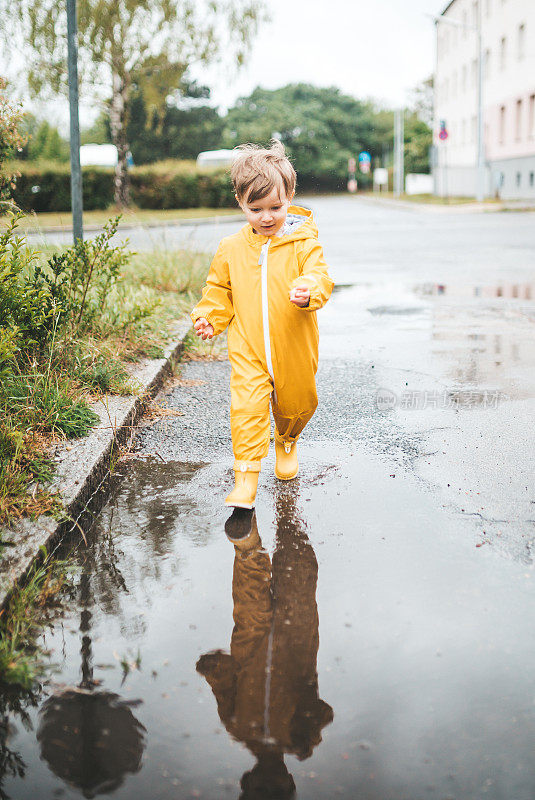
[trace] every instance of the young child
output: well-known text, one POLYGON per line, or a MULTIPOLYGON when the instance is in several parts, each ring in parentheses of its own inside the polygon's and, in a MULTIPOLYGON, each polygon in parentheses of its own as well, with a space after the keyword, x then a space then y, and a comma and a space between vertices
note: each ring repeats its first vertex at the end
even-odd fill
POLYGON ((291 205, 296 185, 296 174, 280 142, 273 140, 269 149, 248 145, 242 146, 230 172, 236 198, 248 222, 237 234, 222 239, 213 259, 201 299, 190 315, 197 335, 205 339, 218 335, 228 326, 228 350, 231 367, 231 430, 234 455, 235 487, 225 500, 225 505, 250 509, 254 507, 261 461, 268 453, 270 437, 269 403, 271 398, 275 426, 276 478, 289 481, 298 474, 297 439, 317 407, 315 376, 318 360, 318 326, 315 312, 327 302, 334 284, 329 277, 311 211, 291 205))

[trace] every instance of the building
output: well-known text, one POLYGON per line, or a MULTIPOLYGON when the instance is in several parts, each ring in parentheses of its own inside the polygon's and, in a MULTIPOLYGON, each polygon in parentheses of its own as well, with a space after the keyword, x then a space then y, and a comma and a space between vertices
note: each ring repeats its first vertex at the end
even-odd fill
POLYGON ((435 80, 435 141, 433 174, 435 194, 470 196, 476 195, 478 146, 479 25, 481 30, 482 106, 484 157, 484 191, 486 196, 498 196, 504 199, 535 199, 535 0, 451 0, 436 22, 437 52, 435 80), (446 139, 439 139, 441 125, 448 134, 446 139))

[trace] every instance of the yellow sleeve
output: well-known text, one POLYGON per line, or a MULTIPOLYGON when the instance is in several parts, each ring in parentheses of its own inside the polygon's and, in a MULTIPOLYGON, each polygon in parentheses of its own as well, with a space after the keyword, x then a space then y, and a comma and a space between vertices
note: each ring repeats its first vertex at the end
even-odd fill
POLYGON ((193 323, 202 316, 214 327, 214 336, 222 333, 231 321, 234 315, 229 269, 229 264, 225 254, 225 248, 222 241, 219 246, 212 261, 201 299, 190 314, 193 323))
POLYGON ((305 311, 314 311, 324 306, 331 294, 334 284, 328 273, 328 268, 323 255, 323 250, 318 241, 314 240, 306 240, 303 244, 303 249, 298 254, 300 275, 292 283, 291 288, 298 286, 307 286, 310 291, 310 298, 309 305, 301 309, 305 311))

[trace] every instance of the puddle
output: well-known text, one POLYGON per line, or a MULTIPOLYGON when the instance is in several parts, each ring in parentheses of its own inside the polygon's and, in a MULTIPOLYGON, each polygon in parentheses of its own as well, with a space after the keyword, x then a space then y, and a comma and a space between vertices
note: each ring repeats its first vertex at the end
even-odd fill
POLYGON ((480 786, 488 786, 488 798, 531 799, 535 785, 531 743, 535 735, 532 664, 535 650, 531 629, 533 595, 521 567, 474 549, 469 537, 447 518, 410 478, 395 481, 382 460, 339 445, 336 450, 308 443, 308 479, 282 487, 269 478, 262 482, 255 521, 234 548, 224 535, 226 470, 216 465, 128 461, 113 478, 110 497, 88 538, 90 546, 77 549, 77 587, 60 620, 43 633, 42 645, 50 651, 55 670, 30 696, 10 691, 0 696, 0 757, 2 797, 23 800, 109 796, 139 800, 291 798, 323 800, 327 797, 420 797, 434 784, 440 797, 478 796, 480 786))
POLYGON ((422 307, 410 307, 388 306, 379 306, 372 308, 368 308, 367 311, 373 315, 411 315, 423 313, 427 310, 422 307))
POLYGON ((424 296, 442 296, 453 299, 466 299, 475 298, 492 299, 497 298, 525 300, 532 301, 535 297, 535 284, 529 283, 504 283, 492 285, 478 284, 459 284, 425 283, 414 287, 415 293, 424 296))

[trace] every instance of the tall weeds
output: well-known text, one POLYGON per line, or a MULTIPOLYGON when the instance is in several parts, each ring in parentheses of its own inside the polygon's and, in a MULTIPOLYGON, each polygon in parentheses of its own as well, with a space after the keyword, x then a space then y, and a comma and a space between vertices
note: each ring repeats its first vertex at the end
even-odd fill
POLYGON ((19 217, 11 215, 0 237, 0 528, 22 515, 55 511, 59 500, 47 493, 46 486, 52 474, 52 465, 45 452, 56 439, 85 436, 99 419, 87 403, 105 393, 126 394, 136 392, 127 364, 142 357, 160 357, 173 320, 189 310, 199 292, 207 270, 207 258, 197 253, 161 251, 141 255, 128 252, 125 244, 113 245, 120 217, 110 220, 99 235, 66 248, 39 252, 29 247, 17 229, 19 217))

